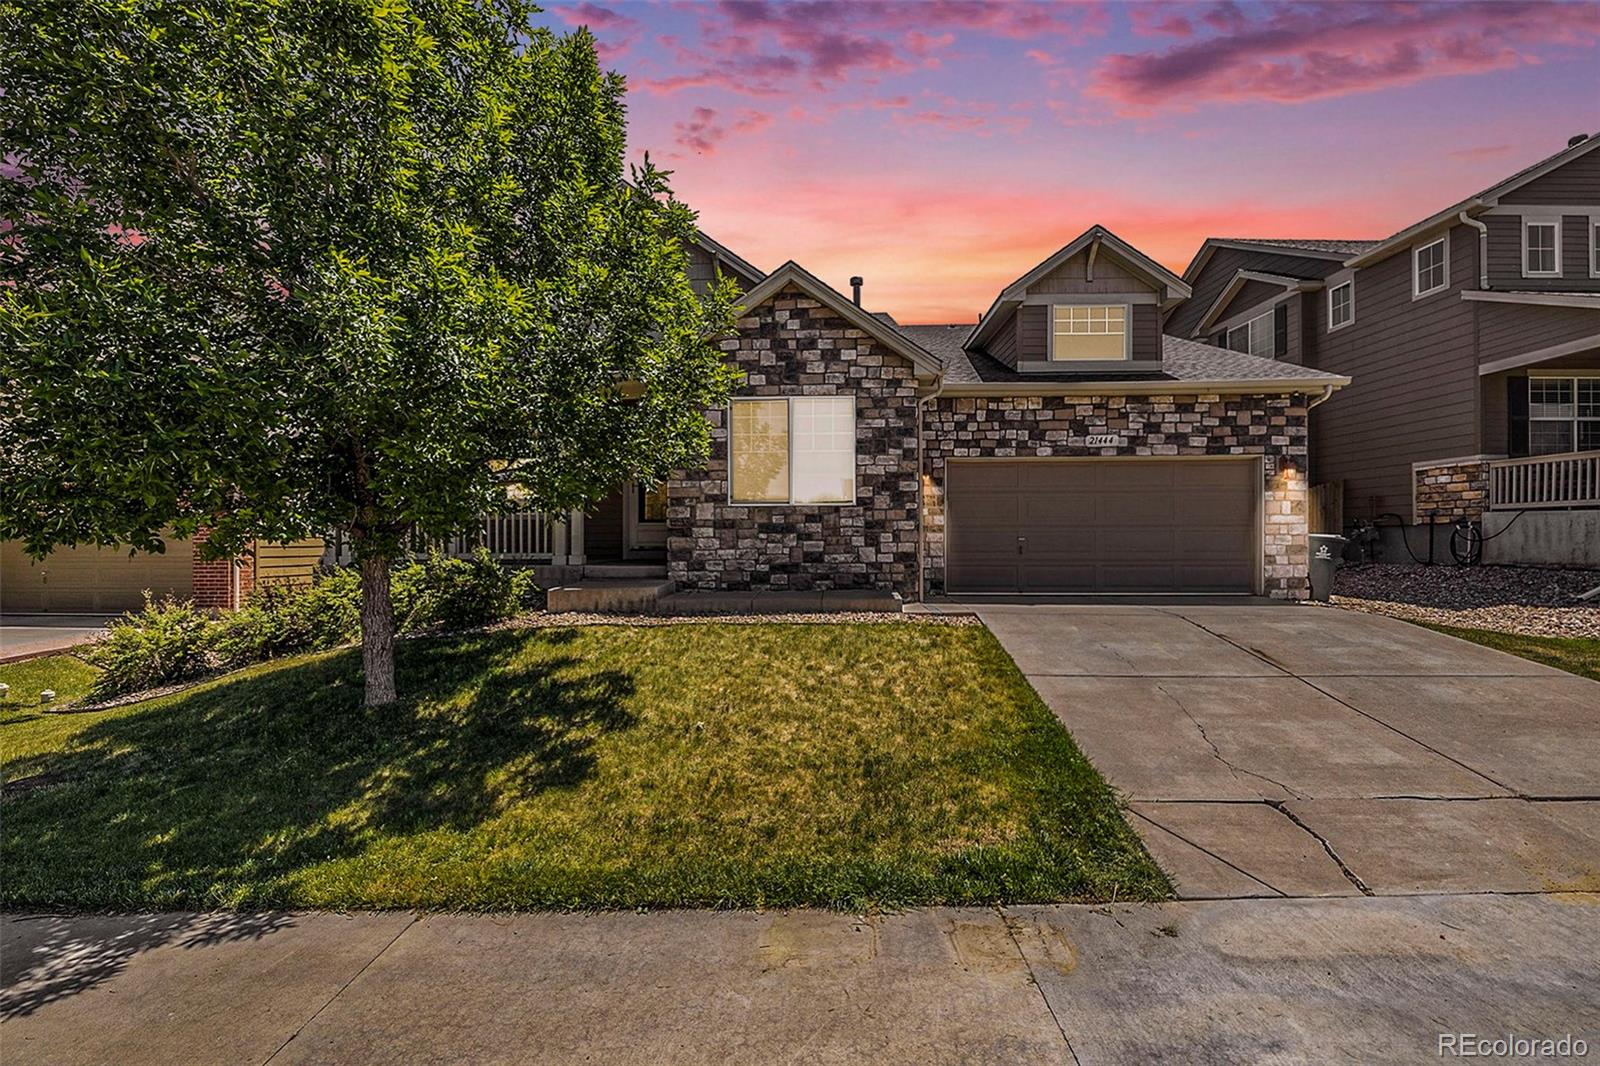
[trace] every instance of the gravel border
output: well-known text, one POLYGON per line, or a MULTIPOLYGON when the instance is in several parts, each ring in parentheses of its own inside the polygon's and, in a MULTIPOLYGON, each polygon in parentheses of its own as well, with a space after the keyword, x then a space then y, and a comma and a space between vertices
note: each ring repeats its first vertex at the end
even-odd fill
POLYGON ((1586 604, 1576 599, 1579 593, 1600 584, 1600 571, 1535 567, 1483 566, 1471 568, 1401 564, 1379 564, 1341 569, 1335 582, 1331 606, 1413 621, 1539 637, 1600 638, 1600 602, 1586 604))

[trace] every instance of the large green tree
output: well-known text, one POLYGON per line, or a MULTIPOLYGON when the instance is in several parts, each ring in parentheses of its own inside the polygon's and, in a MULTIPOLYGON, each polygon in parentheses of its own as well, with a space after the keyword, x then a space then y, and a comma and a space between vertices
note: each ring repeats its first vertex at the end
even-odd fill
POLYGON ((389 568, 410 536, 448 536, 522 491, 534 507, 581 506, 627 478, 657 478, 705 453, 705 407, 724 397, 729 381, 715 343, 730 325, 730 291, 695 297, 683 266, 694 218, 648 161, 625 178, 623 82, 598 66, 592 37, 533 29, 521 0, 74 0, 0 0, 0 457, 0 536, 22 539, 36 556, 58 545, 121 543, 158 551, 163 530, 210 529, 209 551, 229 555, 253 539, 280 540, 342 531, 354 545, 363 585, 362 633, 367 703, 395 700, 389 568))

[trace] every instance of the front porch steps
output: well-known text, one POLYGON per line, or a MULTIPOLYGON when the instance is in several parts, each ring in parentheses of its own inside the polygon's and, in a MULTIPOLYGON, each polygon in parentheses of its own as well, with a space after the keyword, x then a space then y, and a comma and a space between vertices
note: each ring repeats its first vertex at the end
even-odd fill
POLYGON ((582 577, 576 581, 547 589, 547 609, 553 612, 608 613, 654 613, 659 599, 673 591, 675 583, 664 579, 664 567, 659 568, 663 576, 589 577, 588 572, 595 569, 606 571, 614 568, 586 566, 582 577))

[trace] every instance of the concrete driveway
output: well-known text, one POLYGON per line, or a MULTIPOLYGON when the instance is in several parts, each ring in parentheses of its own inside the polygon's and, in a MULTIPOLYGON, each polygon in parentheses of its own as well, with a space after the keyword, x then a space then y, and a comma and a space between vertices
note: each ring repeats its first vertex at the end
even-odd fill
POLYGON ((115 616, 101 615, 40 614, 36 615, 7 614, 0 617, 0 662, 14 661, 65 650, 87 642, 104 633, 106 624, 115 616))
POLYGON ((1073 606, 1018 603, 975 608, 1090 758, 1129 801, 1131 819, 1185 898, 1600 890, 1600 684, 1386 617, 1307 606, 1073 606))

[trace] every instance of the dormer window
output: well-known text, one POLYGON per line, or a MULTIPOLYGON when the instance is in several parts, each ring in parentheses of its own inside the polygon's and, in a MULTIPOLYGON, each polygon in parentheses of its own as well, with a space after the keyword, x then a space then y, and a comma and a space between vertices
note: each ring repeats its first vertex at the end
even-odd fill
POLYGON ((1049 357, 1051 361, 1074 362, 1095 362, 1127 360, 1129 356, 1128 308, 1124 304, 1108 305, 1053 305, 1052 310, 1052 329, 1049 357))

